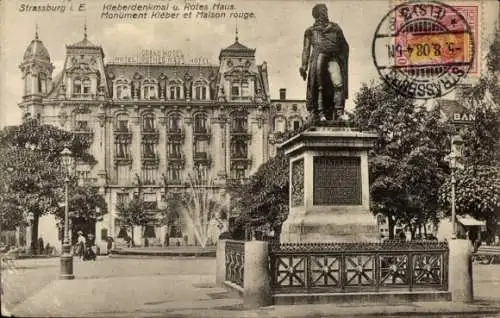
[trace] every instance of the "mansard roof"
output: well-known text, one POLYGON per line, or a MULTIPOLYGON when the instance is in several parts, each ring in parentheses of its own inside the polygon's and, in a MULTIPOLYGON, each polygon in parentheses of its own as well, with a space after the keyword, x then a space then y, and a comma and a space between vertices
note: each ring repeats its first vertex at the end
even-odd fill
POLYGON ((228 47, 224 49, 221 50, 219 57, 219 59, 223 57, 254 57, 255 55, 255 49, 251 49, 244 45, 240 43, 239 42, 237 38, 234 43, 228 47))

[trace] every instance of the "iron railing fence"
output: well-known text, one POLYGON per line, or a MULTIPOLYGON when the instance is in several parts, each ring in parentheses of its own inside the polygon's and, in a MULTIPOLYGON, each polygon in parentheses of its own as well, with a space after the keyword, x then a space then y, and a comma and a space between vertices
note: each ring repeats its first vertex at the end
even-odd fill
POLYGON ((448 291, 448 266, 449 250, 446 242, 426 241, 403 242, 399 241, 390 241, 382 243, 289 243, 281 244, 274 242, 270 244, 269 253, 272 288, 275 294, 284 293, 326 293, 349 292, 377 292, 401 290, 408 291, 437 290, 448 291))
POLYGON ((225 247, 225 252, 226 280, 238 285, 242 288, 244 287, 244 270, 245 248, 245 242, 243 241, 227 240, 225 247))

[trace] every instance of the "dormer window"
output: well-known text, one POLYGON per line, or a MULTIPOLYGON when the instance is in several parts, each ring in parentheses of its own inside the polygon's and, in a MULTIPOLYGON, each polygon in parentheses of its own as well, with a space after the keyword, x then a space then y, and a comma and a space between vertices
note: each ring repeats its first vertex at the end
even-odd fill
POLYGON ((76 78, 74 81, 73 88, 73 93, 76 94, 81 94, 82 92, 82 82, 80 78, 76 78))
POLYGON ((77 123, 76 127, 78 131, 87 131, 88 129, 88 121, 82 120, 78 120, 77 123))
POLYGON ((86 78, 87 79, 84 79, 82 84, 83 88, 83 94, 90 94, 91 92, 91 83, 90 79, 86 78))
POLYGON ((198 86, 196 87, 195 88, 195 99, 198 100, 207 100, 207 87, 203 86, 198 86))
POLYGON ((206 81, 202 80, 196 80, 194 84, 194 99, 197 100, 207 100, 209 99, 208 92, 208 84, 206 81))
POLYGON ((241 81, 243 82, 233 83, 231 86, 231 96, 232 100, 236 100, 249 99, 251 95, 250 93, 248 81, 241 81))
POLYGON ((231 95, 234 97, 239 97, 240 95, 240 86, 238 85, 233 85, 231 89, 231 95))
POLYGON ((142 87, 143 92, 142 94, 143 98, 147 100, 152 99, 156 99, 157 97, 157 89, 155 84, 153 81, 145 80, 143 83, 143 89, 142 87))
POLYGON ((170 89, 170 99, 174 100, 177 99, 181 99, 181 87, 179 86, 171 86, 170 89))
POLYGON ((120 99, 130 99, 131 97, 131 91, 129 81, 120 79, 115 82, 115 90, 114 88, 115 94, 115 98, 120 99))

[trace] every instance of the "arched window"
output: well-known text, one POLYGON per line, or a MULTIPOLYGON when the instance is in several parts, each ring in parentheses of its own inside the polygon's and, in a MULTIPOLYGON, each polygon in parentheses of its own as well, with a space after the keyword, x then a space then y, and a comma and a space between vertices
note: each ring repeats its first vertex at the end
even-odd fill
POLYGON ((183 92, 182 89, 182 85, 181 81, 177 80, 174 80, 169 82, 169 99, 174 100, 182 99, 183 95, 182 97, 183 92))
POLYGON ((177 99, 181 99, 181 87, 179 86, 171 86, 170 89, 170 99, 174 100, 177 99))
POLYGON ((171 114, 168 119, 168 128, 169 132, 180 132, 181 130, 181 118, 179 114, 171 114))
POLYGON ((231 157, 240 159, 243 158, 243 159, 248 157, 248 146, 245 140, 238 140, 233 140, 231 143, 231 157))
POLYGON ((238 113, 234 115, 231 121, 231 131, 234 132, 247 132, 247 116, 244 114, 238 113))
POLYGON ((89 78, 85 78, 83 81, 83 94, 90 94, 91 92, 91 82, 89 78))
POLYGON ((131 91, 129 82, 126 80, 120 79, 115 82, 115 90, 114 88, 115 94, 115 98, 118 99, 130 99, 131 97, 131 91))
POLYGON ((203 80, 198 80, 194 82, 194 99, 197 100, 207 100, 209 99, 208 82, 207 82, 203 80))
POLYGON ((207 118, 205 114, 196 114, 194 118, 194 129, 195 133, 206 133, 207 131, 207 118))
POLYGON ((43 93, 47 93, 47 79, 45 74, 41 73, 38 77, 38 92, 43 93))
POLYGON ((148 113, 143 116, 143 131, 154 131, 155 127, 155 118, 154 114, 148 113))
POLYGON ((76 78, 74 81, 73 86, 73 93, 76 94, 81 94, 82 92, 82 80, 80 78, 76 78))
POLYGON ((149 99, 156 99, 157 97, 157 89, 156 85, 154 81, 146 80, 144 80, 142 89, 143 91, 142 95, 144 99, 148 100, 149 99))
POLYGON ((121 114, 117 116, 116 126, 115 129, 119 131, 128 131, 128 127, 129 123, 128 116, 124 114, 121 114))

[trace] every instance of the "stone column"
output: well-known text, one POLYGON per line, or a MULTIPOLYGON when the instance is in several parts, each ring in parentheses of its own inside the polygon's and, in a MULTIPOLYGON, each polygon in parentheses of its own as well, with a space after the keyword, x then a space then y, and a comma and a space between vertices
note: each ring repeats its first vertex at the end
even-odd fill
POLYGON ((225 260, 225 253, 226 241, 228 240, 220 240, 217 242, 216 255, 216 284, 219 286, 224 286, 225 277, 226 273, 225 260))
POLYGON ((449 290, 452 296, 452 301, 457 302, 471 302, 473 299, 473 286, 472 263, 472 245, 470 240, 452 239, 448 241, 449 245, 449 290))
POLYGON ((270 276, 268 260, 268 242, 262 241, 247 241, 245 245, 244 274, 244 291, 243 295, 244 301, 244 306, 248 308, 258 308, 264 306, 272 305, 272 294, 270 284, 271 281, 270 276))

